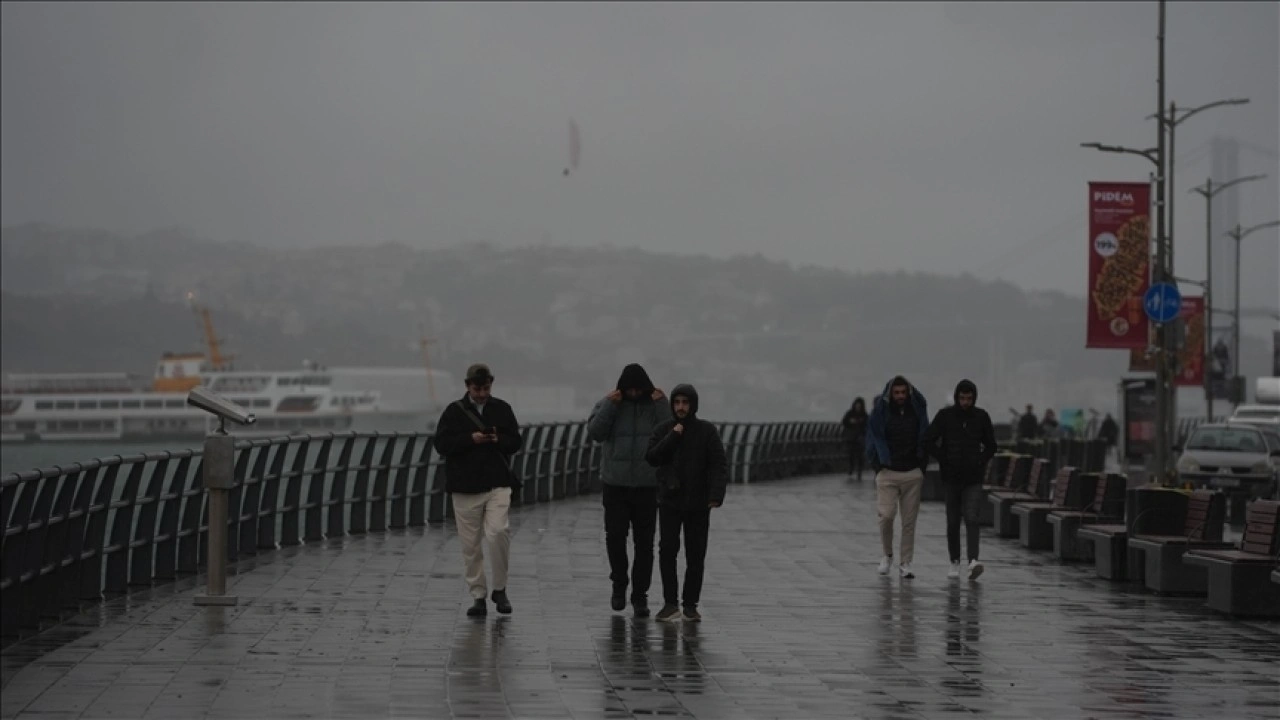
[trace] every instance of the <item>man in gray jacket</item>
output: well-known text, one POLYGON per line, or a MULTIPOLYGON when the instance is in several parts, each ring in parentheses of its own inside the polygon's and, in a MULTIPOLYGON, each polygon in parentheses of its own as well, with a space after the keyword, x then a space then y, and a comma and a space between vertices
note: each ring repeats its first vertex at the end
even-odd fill
POLYGON ((644 369, 638 364, 629 364, 623 370, 614 390, 595 404, 587 424, 588 438, 603 444, 601 471, 603 484, 602 499, 605 511, 606 546, 611 569, 612 592, 611 607, 615 612, 625 609, 628 584, 630 578, 632 607, 636 617, 648 617, 647 593, 651 584, 654 556, 653 548, 657 517, 657 471, 644 459, 654 426, 672 417, 663 392, 655 387, 644 369), (627 541, 629 529, 633 534, 635 556, 629 579, 627 541))

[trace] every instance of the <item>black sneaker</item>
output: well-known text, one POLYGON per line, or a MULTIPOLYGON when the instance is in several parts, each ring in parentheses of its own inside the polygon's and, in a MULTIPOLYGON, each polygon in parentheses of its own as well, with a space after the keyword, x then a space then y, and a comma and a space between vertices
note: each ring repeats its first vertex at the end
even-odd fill
POLYGON ((702 617, 696 608, 687 606, 683 609, 683 619, 687 621, 697 622, 701 621, 702 617))
POLYGON ((611 607, 613 611, 619 612, 625 610, 626 602, 625 588, 620 590, 620 589, 615 588, 611 598, 611 607))
POLYGON ((658 621, 665 622, 674 622, 681 619, 681 614, 679 608, 674 605, 665 605, 654 618, 658 621))
POLYGON ((486 601, 482 598, 475 600, 472 607, 467 610, 466 615, 470 617, 483 617, 487 615, 487 606, 486 601))
POLYGON ((647 618, 650 614, 650 610, 647 604, 647 598, 641 597, 633 597, 631 601, 635 618, 647 618))
POLYGON ((496 604, 498 612, 502 614, 511 614, 513 609, 504 590, 495 590, 492 594, 492 599, 496 604))

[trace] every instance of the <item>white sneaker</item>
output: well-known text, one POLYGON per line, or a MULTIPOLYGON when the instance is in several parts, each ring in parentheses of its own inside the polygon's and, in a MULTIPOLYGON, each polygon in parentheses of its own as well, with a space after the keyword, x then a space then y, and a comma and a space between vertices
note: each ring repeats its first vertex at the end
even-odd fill
POLYGON ((948 572, 947 577, 952 579, 959 578, 960 574, 960 567, 961 565, 959 561, 955 561, 950 564, 950 568, 948 572))
POLYGON ((969 576, 969 580, 975 580, 984 572, 984 566, 975 559, 970 561, 968 568, 969 576))
POLYGON ((881 575, 886 575, 889 573, 892 562, 892 556, 884 556, 880 562, 878 568, 878 573, 881 575))
POLYGON ((915 577, 913 572, 909 563, 905 563, 899 566, 901 578, 910 579, 915 577))

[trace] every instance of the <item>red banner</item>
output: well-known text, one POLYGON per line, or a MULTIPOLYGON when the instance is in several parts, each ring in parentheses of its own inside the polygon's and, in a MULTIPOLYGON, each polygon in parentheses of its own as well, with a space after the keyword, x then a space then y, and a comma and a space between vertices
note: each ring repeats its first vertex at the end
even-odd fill
POLYGON ((1175 386, 1201 387, 1204 383, 1205 325, 1205 309, 1203 297, 1183 297, 1179 316, 1184 321, 1185 333, 1183 346, 1178 358, 1178 370, 1174 380, 1175 386))
POLYGON ((1110 349, 1146 348, 1148 336, 1148 324, 1141 301, 1149 285, 1150 229, 1150 188, 1148 183, 1113 183, 1091 182, 1089 186, 1089 283, 1087 336, 1086 347, 1110 349))
MULTIPOLYGON (((1183 296, 1179 317, 1184 321, 1185 334, 1183 345, 1177 359, 1177 372, 1173 381, 1176 386, 1197 387, 1204 386, 1204 354, 1205 332, 1204 301, 1203 297, 1187 297, 1183 296)), ((1134 373, 1145 372, 1155 372, 1158 354, 1148 355, 1145 349, 1130 349, 1129 371, 1134 373)))

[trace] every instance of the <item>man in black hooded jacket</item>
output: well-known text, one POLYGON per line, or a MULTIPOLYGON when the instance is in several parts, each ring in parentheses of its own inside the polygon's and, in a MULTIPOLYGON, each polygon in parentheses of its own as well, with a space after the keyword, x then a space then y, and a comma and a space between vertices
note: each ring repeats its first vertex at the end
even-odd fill
POLYGON ((966 379, 959 382, 954 393, 955 404, 940 410, 926 431, 924 439, 925 449, 939 460, 946 502, 947 536, 951 567, 947 577, 956 578, 960 575, 960 552, 959 529, 962 513, 967 532, 968 574, 970 580, 976 579, 984 570, 979 560, 979 528, 981 504, 983 500, 982 482, 986 467, 997 448, 992 421, 986 411, 976 407, 977 389, 974 383, 966 379))
POLYGON ((683 620, 701 621, 698 607, 703 579, 711 509, 722 506, 728 485, 728 467, 725 451, 716 425, 697 418, 698 394, 691 384, 679 384, 671 392, 671 407, 674 417, 657 425, 649 441, 646 460, 658 470, 660 540, 659 545, 659 564, 664 596, 664 606, 655 619, 670 623, 681 618, 677 563, 682 528, 687 548, 683 598, 683 620))

